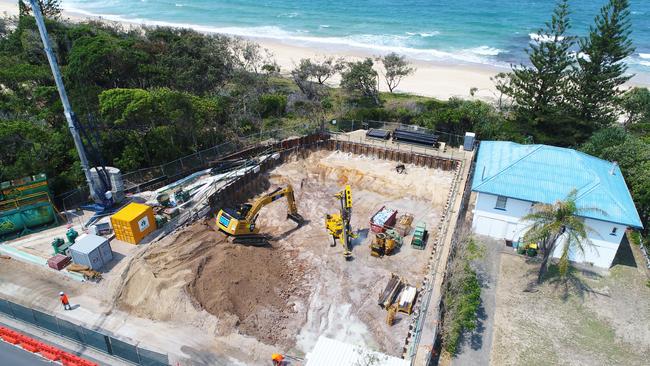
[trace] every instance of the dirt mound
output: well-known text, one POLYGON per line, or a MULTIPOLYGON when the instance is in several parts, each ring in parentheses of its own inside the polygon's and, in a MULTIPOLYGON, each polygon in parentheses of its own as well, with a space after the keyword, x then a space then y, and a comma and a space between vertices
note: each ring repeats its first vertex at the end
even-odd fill
POLYGON ((236 329, 241 333, 252 336, 266 343, 291 345, 295 338, 295 334, 302 321, 300 316, 294 308, 292 298, 305 295, 301 280, 304 269, 295 259, 295 251, 273 248, 250 247, 229 243, 225 237, 206 222, 188 227, 177 234, 153 245, 132 261, 118 301, 120 307, 138 315, 161 320, 182 319, 186 322, 209 329, 220 335, 228 335, 236 329), (211 320, 206 317, 203 309, 216 317, 211 320))
POLYGON ((187 286, 188 291, 203 309, 218 317, 227 312, 237 316, 239 329, 242 333, 253 336, 266 343, 275 344, 290 336, 286 331, 286 323, 294 311, 289 299, 291 295, 295 295, 301 292, 298 274, 302 269, 291 264, 289 255, 280 249, 270 248, 247 247, 235 244, 224 244, 217 247, 197 266, 195 279, 187 286))

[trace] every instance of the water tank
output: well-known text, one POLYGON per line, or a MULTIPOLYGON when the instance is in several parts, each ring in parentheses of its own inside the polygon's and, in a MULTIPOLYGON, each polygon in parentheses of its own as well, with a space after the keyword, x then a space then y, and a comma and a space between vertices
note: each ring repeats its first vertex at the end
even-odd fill
MULTIPOLYGON (((125 196, 124 191, 124 183, 122 177, 121 171, 117 168, 113 167, 105 167, 106 172, 111 185, 111 190, 113 199, 115 203, 119 203, 123 200, 125 196)), ((101 186, 98 173, 96 168, 90 168, 91 178, 95 186, 101 186)))

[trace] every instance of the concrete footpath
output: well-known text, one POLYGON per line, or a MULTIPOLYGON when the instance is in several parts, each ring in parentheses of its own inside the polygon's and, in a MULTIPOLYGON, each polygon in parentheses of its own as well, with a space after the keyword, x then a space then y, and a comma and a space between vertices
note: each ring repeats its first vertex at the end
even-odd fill
MULTIPOLYGON (((4 326, 13 330, 29 336, 37 340, 59 348, 64 351, 84 358, 100 365, 114 366, 126 366, 132 364, 89 347, 82 345, 63 337, 54 334, 37 327, 9 317, 0 313, 0 325, 4 326)), ((5 363, 8 365, 21 365, 24 363, 5 363)), ((0 364, 4 364, 6 358, 2 357, 0 364)), ((40 365, 40 363, 28 363, 28 365, 40 365)), ((13 355, 21 359, 25 358, 19 355, 13 355)), ((32 357, 41 358, 31 354, 32 357)), ((25 352, 19 349, 18 351, 25 352)), ((7 344, 1 341, 1 343, 7 344)))

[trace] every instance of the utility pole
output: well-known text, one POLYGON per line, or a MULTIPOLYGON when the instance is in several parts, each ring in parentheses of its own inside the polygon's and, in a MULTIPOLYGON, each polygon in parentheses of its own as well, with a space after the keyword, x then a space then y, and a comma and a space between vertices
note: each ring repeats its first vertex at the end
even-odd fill
POLYGON ((101 202, 102 198, 97 196, 104 193, 95 191, 91 175, 90 170, 83 143, 79 134, 75 123, 77 119, 70 105, 66 91, 63 82, 56 58, 52 50, 40 7, 37 0, 30 0, 32 9, 44 47, 45 52, 54 77, 57 88, 62 102, 67 123, 80 159, 82 169, 84 173, 91 195, 97 202, 101 202))

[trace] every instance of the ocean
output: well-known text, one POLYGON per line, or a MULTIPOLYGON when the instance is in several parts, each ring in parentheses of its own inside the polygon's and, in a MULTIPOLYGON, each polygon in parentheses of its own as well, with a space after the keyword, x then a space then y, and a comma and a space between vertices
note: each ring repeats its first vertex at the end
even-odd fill
MULTIPOLYGON (((454 64, 482 64, 502 67, 526 61, 525 47, 534 39, 535 32, 549 19, 555 4, 553 0, 232 0, 62 0, 64 9, 84 14, 102 16, 107 19, 132 21, 150 24, 190 27, 202 31, 223 33, 242 36, 268 38, 290 44, 313 47, 331 51, 343 51, 350 49, 376 54, 394 51, 414 59, 454 64)), ((650 0, 631 0, 632 39, 637 51, 628 60, 630 72, 650 77, 650 0)), ((573 26, 572 33, 579 36, 585 35, 605 0, 570 0, 573 26)))

